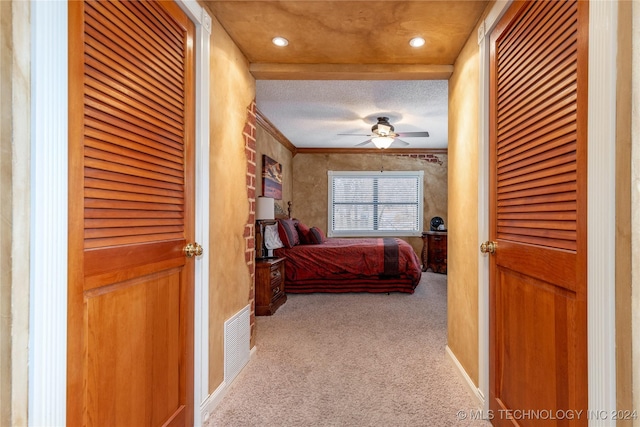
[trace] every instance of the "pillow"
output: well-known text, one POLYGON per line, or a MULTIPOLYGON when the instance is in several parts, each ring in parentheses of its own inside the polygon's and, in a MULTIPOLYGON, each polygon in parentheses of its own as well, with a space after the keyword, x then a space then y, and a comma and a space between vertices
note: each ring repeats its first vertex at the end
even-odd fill
POLYGON ((309 244, 309 237, 308 235, 310 231, 310 228, 306 225, 299 221, 298 220, 297 227, 301 245, 302 244, 309 244))
POLYGON ((326 237, 323 231, 317 227, 311 227, 311 228, 307 236, 309 245, 310 244, 321 244, 325 242, 326 241, 326 237))
POLYGON ((289 219, 282 219, 278 221, 278 226, 279 236, 285 248, 291 248, 296 245, 300 244, 300 240, 296 226, 296 221, 289 219))
POLYGON ((266 225, 264 231, 264 244, 267 249, 275 249, 284 247, 284 246, 279 236, 278 226, 276 223, 271 225, 266 225))

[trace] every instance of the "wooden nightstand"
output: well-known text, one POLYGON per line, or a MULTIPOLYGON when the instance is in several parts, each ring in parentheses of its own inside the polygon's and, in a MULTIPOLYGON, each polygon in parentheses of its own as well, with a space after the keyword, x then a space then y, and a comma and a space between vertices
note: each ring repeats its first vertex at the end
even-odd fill
POLYGON ((274 314, 279 307, 286 302, 284 267, 285 267, 285 258, 264 258, 256 260, 255 289, 255 314, 259 316, 274 314))
POLYGON ((430 268, 435 272, 445 274, 447 273, 447 232, 432 231, 422 232, 423 245, 422 256, 422 271, 426 271, 430 268))

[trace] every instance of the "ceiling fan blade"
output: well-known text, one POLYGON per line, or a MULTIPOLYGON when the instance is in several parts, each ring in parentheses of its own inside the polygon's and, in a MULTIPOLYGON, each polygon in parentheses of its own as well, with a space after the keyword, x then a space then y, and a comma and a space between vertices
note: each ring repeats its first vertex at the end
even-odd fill
POLYGON ((392 142, 392 146, 395 145, 407 146, 411 144, 407 142, 397 138, 395 138, 393 144, 392 142))
POLYGON ((397 135, 401 137, 429 137, 429 133, 427 132, 398 132, 397 135))
POLYGON ((358 147, 366 145, 373 142, 372 141, 371 139, 368 140, 363 142, 355 145, 355 147, 358 147))
POLYGON ((336 135, 343 136, 365 136, 369 137, 373 135, 370 134, 338 134, 336 135))

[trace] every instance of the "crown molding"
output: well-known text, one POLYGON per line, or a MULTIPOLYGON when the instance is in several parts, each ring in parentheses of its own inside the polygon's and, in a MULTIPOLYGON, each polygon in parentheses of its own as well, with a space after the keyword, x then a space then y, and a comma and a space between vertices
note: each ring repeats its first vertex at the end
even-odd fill
POLYGON ((277 141, 291 152, 294 157, 298 150, 264 115, 260 110, 256 108, 256 123, 261 126, 264 130, 277 140, 277 141))
POLYGON ((448 155, 448 149, 422 148, 389 148, 385 149, 371 148, 358 148, 354 147, 352 148, 296 148, 296 154, 361 154, 406 155, 424 155, 428 154, 437 155, 448 155))
POLYGON ((262 80, 448 80, 453 72, 453 65, 396 64, 291 64, 269 63, 251 63, 249 69, 254 78, 262 80))

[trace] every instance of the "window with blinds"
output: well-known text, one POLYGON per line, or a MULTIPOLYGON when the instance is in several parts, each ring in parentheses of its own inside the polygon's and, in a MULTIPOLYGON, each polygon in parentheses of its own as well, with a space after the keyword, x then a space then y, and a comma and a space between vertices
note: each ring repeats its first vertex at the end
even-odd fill
POLYGON ((336 237, 385 236, 412 236, 421 235, 423 218, 423 171, 405 171, 399 172, 383 171, 328 171, 328 178, 328 235, 336 237))

